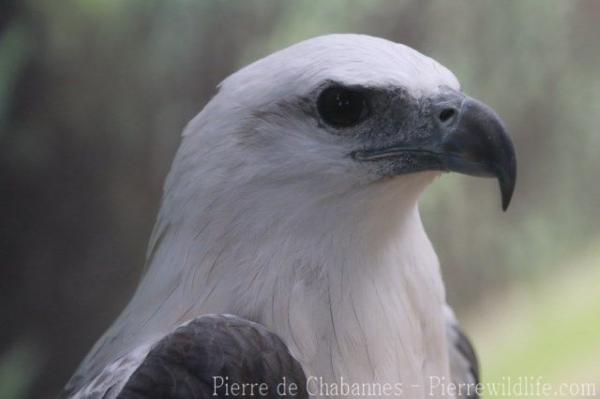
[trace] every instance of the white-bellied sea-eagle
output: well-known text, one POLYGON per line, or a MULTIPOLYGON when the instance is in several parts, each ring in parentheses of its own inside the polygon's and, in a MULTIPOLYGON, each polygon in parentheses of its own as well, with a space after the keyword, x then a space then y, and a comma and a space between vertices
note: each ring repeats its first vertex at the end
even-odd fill
POLYGON ((417 206, 420 194, 444 171, 498 178, 503 208, 508 206, 517 176, 513 144, 494 110, 463 93, 455 76, 438 62, 404 45, 364 35, 334 34, 304 41, 252 63, 224 80, 215 96, 187 126, 165 185, 162 203, 148 248, 147 268, 128 306, 91 350, 61 394, 66 397, 114 398, 305 397, 405 397, 411 399, 448 397, 457 393, 444 385, 463 387, 456 397, 478 397, 471 388, 479 376, 474 352, 448 308, 437 257, 423 228, 417 206), (280 382, 300 385, 296 391, 281 391, 280 382))

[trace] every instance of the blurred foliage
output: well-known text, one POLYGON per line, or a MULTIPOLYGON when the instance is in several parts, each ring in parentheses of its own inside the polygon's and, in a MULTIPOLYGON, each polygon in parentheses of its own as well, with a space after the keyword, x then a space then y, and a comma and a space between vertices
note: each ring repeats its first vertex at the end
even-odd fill
POLYGON ((0 397, 10 399, 24 398, 29 390, 31 384, 38 373, 37 367, 38 361, 36 355, 33 350, 34 344, 17 343, 13 345, 9 351, 3 354, 0 360, 0 397))
MULTIPOLYGON (((585 317, 572 313, 570 300, 552 302, 554 293, 569 296, 580 292, 556 284, 551 275, 598 281, 589 271, 594 261, 569 261, 599 241, 597 222, 600 196, 597 117, 600 113, 600 2, 591 0, 435 1, 319 1, 65 0, 58 2, 25 0, 0 3, 0 213, 0 307, 6 326, 0 333, 0 386, 7 378, 15 382, 10 395, 0 391, 1 397, 53 397, 91 345, 127 301, 143 263, 144 246, 156 212, 162 183, 184 124, 208 101, 219 81, 244 64, 294 42, 325 33, 347 31, 366 33, 405 43, 439 60, 457 74, 466 92, 494 106, 513 134, 518 154, 519 182, 509 212, 502 214, 494 181, 444 175, 423 198, 422 213, 446 275, 450 301, 466 314, 482 313, 483 303, 528 308, 520 321, 541 343, 518 355, 491 353, 484 332, 481 339, 492 377, 499 375, 517 360, 525 371, 537 361, 559 368, 563 353, 547 351, 583 323, 600 326, 598 307, 590 307, 585 317), (512 302, 503 299, 516 283, 549 291, 541 296, 526 296, 512 302), (13 368, 21 377, 7 377, 13 368), (562 329, 554 332, 551 325, 560 324, 562 329)), ((500 322, 487 316, 486 323, 494 325, 500 322)), ((598 302, 598 296, 586 296, 584 300, 598 302)))
POLYGON ((536 380, 539 376, 546 383, 551 383, 555 389, 562 383, 596 383, 596 394, 600 396, 600 341, 597 336, 600 329, 600 292, 597 287, 600 276, 600 252, 595 245, 568 259, 568 268, 557 271, 551 276, 533 281, 521 281, 514 284, 503 295, 502 301, 484 300, 467 319, 466 326, 475 339, 483 367, 483 382, 501 382, 511 377, 515 382, 519 377, 526 376, 536 380))

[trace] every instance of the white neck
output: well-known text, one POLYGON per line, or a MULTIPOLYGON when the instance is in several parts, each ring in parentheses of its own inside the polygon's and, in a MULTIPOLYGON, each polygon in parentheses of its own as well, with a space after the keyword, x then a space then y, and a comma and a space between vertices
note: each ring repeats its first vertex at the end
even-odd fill
MULTIPOLYGON (((321 377, 326 381, 341 384, 341 380, 360 383, 403 383, 406 397, 416 398, 425 397, 428 392, 429 376, 448 376, 448 367, 443 310, 445 298, 436 257, 425 234, 416 207, 405 217, 401 234, 386 242, 374 253, 363 240, 369 241, 367 237, 347 235, 347 246, 344 253, 330 258, 335 264, 328 264, 323 273, 302 273, 292 281, 276 282, 271 306, 264 307, 260 320, 282 336, 294 355, 301 361, 308 376, 321 377)), ((324 393, 317 380, 317 391, 324 393)))
POLYGON ((283 188, 239 193, 215 192, 214 198, 204 198, 201 208, 190 211, 190 198, 171 199, 170 218, 160 217, 153 239, 150 266, 133 300, 105 337, 119 336, 113 345, 98 343, 99 362, 167 332, 180 323, 204 313, 231 313, 260 322, 282 337, 307 374, 331 382, 394 383, 401 382, 408 397, 425 397, 429 375, 448 376, 443 308, 445 296, 436 257, 422 226, 416 204, 418 195, 432 179, 433 174, 420 174, 388 181, 369 188, 320 197, 301 181, 289 189, 294 195, 285 197, 283 188), (186 218, 178 215, 196 215, 186 218))

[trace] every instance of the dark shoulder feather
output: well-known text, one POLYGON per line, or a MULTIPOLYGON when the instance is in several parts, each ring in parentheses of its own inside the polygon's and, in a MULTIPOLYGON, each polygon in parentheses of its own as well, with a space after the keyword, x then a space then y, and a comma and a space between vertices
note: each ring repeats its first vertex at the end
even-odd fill
POLYGON ((460 327, 451 309, 448 308, 446 323, 451 376, 454 384, 460 388, 460 395, 456 398, 463 399, 479 399, 477 392, 476 387, 480 382, 480 377, 479 362, 476 353, 472 344, 460 327))
POLYGON ((215 389, 215 385, 221 377, 231 387, 235 384, 245 384, 248 391, 251 383, 267 385, 267 395, 259 395, 255 385, 254 397, 275 398, 307 398, 305 375, 300 365, 291 355, 281 339, 261 325, 234 316, 224 315, 206 315, 198 318, 179 328, 159 341, 153 347, 137 369, 131 376, 118 396, 119 399, 164 398, 176 399, 241 397, 238 395, 228 395, 224 385, 215 389), (278 394, 277 388, 284 380, 288 386, 295 383, 298 388, 296 394, 278 394))
POLYGON ((456 339, 454 343, 455 347, 458 351, 464 358, 469 364, 469 370, 477 384, 480 380, 479 369, 479 362, 476 353, 472 344, 469 339, 461 329, 458 325, 453 326, 456 333, 456 339))

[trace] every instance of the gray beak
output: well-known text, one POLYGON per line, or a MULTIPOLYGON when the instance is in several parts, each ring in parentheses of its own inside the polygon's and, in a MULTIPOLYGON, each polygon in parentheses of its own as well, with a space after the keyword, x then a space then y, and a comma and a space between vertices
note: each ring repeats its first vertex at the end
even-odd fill
POLYGON ((431 100, 427 123, 432 131, 426 138, 393 145, 383 149, 358 151, 353 154, 355 159, 363 161, 374 161, 384 159, 398 159, 410 157, 411 169, 405 172, 429 170, 452 171, 474 176, 495 177, 499 182, 503 211, 508 208, 514 190, 516 179, 516 161, 514 148, 511 139, 498 115, 488 106, 459 92, 450 91, 431 100))
POLYGON ((437 110, 437 117, 442 135, 441 140, 436 150, 443 155, 448 170, 475 176, 494 177, 498 179, 501 195, 503 211, 508 208, 514 189, 516 181, 516 161, 514 147, 510 138, 499 117, 489 106, 469 97, 464 97, 459 107, 455 109, 452 105, 442 104, 441 110, 437 110))

